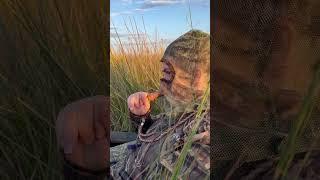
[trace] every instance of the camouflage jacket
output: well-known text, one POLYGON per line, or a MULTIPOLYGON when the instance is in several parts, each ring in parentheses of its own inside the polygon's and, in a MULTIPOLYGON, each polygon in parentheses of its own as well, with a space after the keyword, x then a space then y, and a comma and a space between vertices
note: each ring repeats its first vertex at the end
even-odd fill
MULTIPOLYGON (((140 179, 163 179, 170 178, 174 169, 174 166, 178 159, 185 141, 193 125, 196 112, 191 112, 182 114, 176 121, 171 119, 165 114, 161 114, 151 119, 153 123, 146 132, 141 134, 137 141, 123 145, 111 149, 111 161, 117 161, 117 163, 111 166, 111 173, 115 179, 140 179), (125 158, 124 158, 123 154, 127 154, 125 158)), ((206 144, 199 141, 194 141, 191 148, 188 153, 178 177, 181 179, 194 179, 198 178, 203 179, 209 179, 210 163, 210 144, 206 144)), ((199 127, 197 133, 208 131, 210 132, 210 120, 209 113, 206 113, 202 119, 199 127)))
MULTIPOLYGON (((180 177, 185 175, 191 179, 195 177, 204 179, 210 175, 214 179, 223 179, 227 176, 232 177, 243 177, 250 180, 249 176, 258 178, 261 170, 268 173, 268 178, 274 172, 279 155, 279 147, 284 144, 291 125, 283 121, 271 120, 267 118, 260 121, 254 120, 243 119, 235 113, 225 112, 216 106, 215 112, 212 117, 211 134, 210 144, 206 144, 194 142, 184 163, 180 177), (236 175, 231 175, 233 170, 236 175), (242 124, 246 122, 250 124, 242 124), (210 168, 212 173, 209 173, 210 168)), ((187 124, 192 125, 191 121, 194 119, 194 113, 188 113, 174 122, 165 113, 152 118, 153 123, 148 129, 145 135, 150 135, 143 139, 147 141, 139 141, 123 145, 115 149, 111 150, 111 160, 119 158, 114 162, 121 162, 111 167, 112 174, 119 179, 118 172, 126 172, 128 177, 139 179, 159 179, 160 177, 170 177, 181 150, 181 146, 184 142, 185 136, 189 130, 187 124), (152 139, 156 139, 155 141, 145 142, 152 139), (184 124, 178 127, 174 126, 178 124, 184 124), (118 153, 118 157, 114 156, 118 153), (123 154, 127 154, 126 158, 123 154)), ((313 172, 319 165, 318 161, 320 154, 320 149, 319 144, 315 144, 319 125, 319 118, 315 114, 314 120, 308 131, 299 139, 297 139, 297 153, 309 152, 311 150, 315 150, 315 156, 310 156, 310 160, 307 164, 306 172, 319 173, 318 171, 313 172)), ((210 130, 210 118, 208 114, 203 119, 198 131, 199 134, 205 130, 210 130)), ((289 170, 288 174, 294 174, 296 170, 304 161, 302 156, 296 158, 289 170)))

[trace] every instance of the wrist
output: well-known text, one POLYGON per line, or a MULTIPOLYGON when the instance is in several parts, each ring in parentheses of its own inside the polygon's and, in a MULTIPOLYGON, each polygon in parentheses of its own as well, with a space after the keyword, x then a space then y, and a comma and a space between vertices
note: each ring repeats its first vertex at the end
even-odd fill
POLYGON ((131 121, 132 124, 137 131, 139 129, 137 128, 141 125, 142 119, 142 118, 149 119, 150 117, 150 111, 152 110, 149 110, 146 114, 142 115, 137 115, 133 113, 129 110, 129 114, 131 121))
POLYGON ((129 108, 130 117, 134 118, 138 118, 142 119, 140 118, 145 118, 149 116, 151 111, 151 107, 145 114, 141 115, 134 114, 134 113, 130 111, 130 110, 129 108))

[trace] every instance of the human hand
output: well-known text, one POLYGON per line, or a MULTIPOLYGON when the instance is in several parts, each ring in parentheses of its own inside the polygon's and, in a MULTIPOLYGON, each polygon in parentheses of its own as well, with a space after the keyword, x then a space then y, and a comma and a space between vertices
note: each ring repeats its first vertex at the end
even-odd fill
POLYGON ((160 96, 160 93, 157 92, 153 93, 141 92, 137 92, 135 93, 130 95, 127 100, 129 110, 134 114, 140 116, 145 115, 150 109, 150 103, 160 96))
POLYGON ((56 133, 59 147, 62 149, 67 160, 76 165, 92 170, 100 170, 106 167, 109 160, 109 137, 108 139, 110 121, 109 116, 109 105, 108 107, 109 98, 102 96, 95 96, 74 102, 66 106, 59 114, 56 123, 56 133))

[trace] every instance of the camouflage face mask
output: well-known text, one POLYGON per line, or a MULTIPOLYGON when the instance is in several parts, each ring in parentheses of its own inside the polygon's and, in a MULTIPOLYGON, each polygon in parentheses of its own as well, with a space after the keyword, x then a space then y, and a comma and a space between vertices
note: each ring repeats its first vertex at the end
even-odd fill
POLYGON ((209 34, 203 32, 198 30, 191 30, 177 39, 168 46, 161 61, 169 66, 174 75, 174 77, 169 81, 164 83, 162 87, 163 93, 174 109, 183 110, 195 100, 199 99, 203 93, 199 91, 193 87, 194 78, 196 77, 197 70, 200 69, 202 76, 209 79, 210 64, 210 47, 209 34))

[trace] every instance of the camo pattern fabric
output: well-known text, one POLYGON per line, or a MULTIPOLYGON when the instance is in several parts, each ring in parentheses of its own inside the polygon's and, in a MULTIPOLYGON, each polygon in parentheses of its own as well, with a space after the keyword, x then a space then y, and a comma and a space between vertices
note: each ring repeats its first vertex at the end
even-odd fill
POLYGON ((173 78, 171 82, 165 86, 168 88, 161 88, 162 93, 174 108, 180 108, 183 112, 186 106, 190 104, 191 100, 197 100, 201 98, 203 91, 194 88, 192 84, 187 82, 194 82, 195 78, 199 77, 198 74, 202 74, 202 77, 210 76, 210 36, 208 33, 198 30, 191 30, 181 36, 174 41, 167 47, 161 60, 161 61, 165 63, 170 67, 171 67, 175 75, 180 74, 184 74, 184 76, 180 75, 173 78), (198 71, 201 70, 201 73, 198 71))
MULTIPOLYGON (((165 114, 161 114, 153 118, 154 124, 149 129, 146 134, 152 134, 150 137, 151 142, 146 142, 140 141, 141 145, 140 147, 134 151, 129 152, 126 157, 125 163, 122 161, 117 165, 110 168, 115 179, 121 179, 117 173, 124 171, 133 179, 158 179, 164 176, 171 177, 174 167, 174 166, 177 161, 186 138, 192 125, 192 122, 195 118, 195 113, 184 113, 176 122, 171 119, 165 114), (189 124, 189 126, 185 125, 189 124)), ((200 140, 193 143, 191 148, 183 165, 179 178, 195 179, 197 178, 204 179, 209 178, 210 164, 210 144, 203 144, 200 140)), ((210 130, 210 119, 207 113, 202 120, 197 133, 200 133, 206 130, 210 130)), ((112 152, 110 156, 114 156, 112 152)))
POLYGON ((183 70, 192 74, 193 70, 195 66, 201 66, 205 72, 210 73, 210 36, 209 34, 199 30, 191 30, 181 36, 170 44, 166 49, 163 56, 162 61, 167 61, 165 60, 171 59, 177 63, 183 70))
POLYGON ((130 144, 134 144, 137 142, 135 141, 131 141, 133 142, 126 143, 113 147, 110 148, 110 161, 111 167, 110 165, 111 172, 111 176, 115 179, 121 179, 118 174, 119 174, 119 172, 122 168, 124 165, 126 160, 126 156, 129 152, 127 148, 128 145, 130 144))
MULTIPOLYGON (((211 168, 216 175, 214 179, 226 179, 235 168, 247 163, 257 163, 260 167, 253 167, 243 179, 262 179, 261 176, 275 168, 277 160, 269 160, 279 158, 279 149, 285 145, 291 130, 302 105, 304 96, 308 93, 308 88, 313 77, 314 65, 319 63, 319 27, 319 1, 267 0, 263 1, 249 0, 225 0, 216 2, 215 25, 212 47, 215 61, 213 68, 214 79, 212 83, 214 111, 212 117, 211 149, 212 163, 211 168)), ((320 120, 319 111, 319 98, 309 121, 305 121, 306 125, 303 134, 296 139, 297 153, 320 149, 320 144, 314 144, 320 133, 319 126, 320 120)), ((300 165, 300 161, 293 161, 290 173, 294 174, 296 167, 300 165)), ((318 157, 308 157, 307 161, 314 162, 318 157)), ((311 163, 310 169, 317 169, 316 163, 311 163)), ((307 172, 313 174, 311 170, 307 172)))

